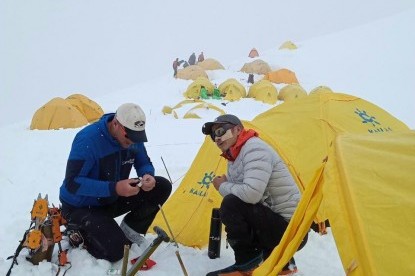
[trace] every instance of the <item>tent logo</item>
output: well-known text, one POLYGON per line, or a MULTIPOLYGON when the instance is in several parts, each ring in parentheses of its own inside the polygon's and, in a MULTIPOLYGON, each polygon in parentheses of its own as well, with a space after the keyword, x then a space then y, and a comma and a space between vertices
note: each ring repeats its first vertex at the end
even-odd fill
POLYGON ((206 196, 208 188, 209 188, 210 184, 215 176, 216 176, 212 170, 209 174, 205 172, 204 176, 201 181, 197 182, 200 186, 201 185, 200 189, 191 188, 189 192, 192 194, 203 197, 206 196), (205 188, 206 190, 203 189, 205 188))
POLYGON ((373 128, 372 129, 368 129, 368 132, 371 133, 387 132, 392 131, 392 129, 389 125, 389 127, 383 127, 379 126, 381 125, 377 120, 376 122, 376 117, 368 115, 366 111, 356 108, 355 113, 362 119, 362 123, 367 124, 371 124, 373 128))
POLYGON ((360 116, 361 119, 363 120, 362 123, 368 123, 372 124, 373 127, 376 127, 376 125, 380 125, 380 123, 375 120, 376 118, 376 117, 368 115, 366 112, 367 111, 362 111, 357 108, 356 109, 355 113, 360 116))

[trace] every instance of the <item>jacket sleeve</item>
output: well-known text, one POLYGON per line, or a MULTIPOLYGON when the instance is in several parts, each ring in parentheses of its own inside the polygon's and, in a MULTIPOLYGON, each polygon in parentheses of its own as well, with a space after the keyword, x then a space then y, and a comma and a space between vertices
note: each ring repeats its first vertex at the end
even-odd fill
POLYGON ((147 153, 144 143, 138 143, 140 144, 135 144, 134 150, 136 150, 136 153, 134 165, 135 168, 137 173, 137 176, 141 177, 145 174, 149 174, 153 176, 154 176, 155 172, 154 166, 153 165, 147 153))
POLYGON ((228 182, 225 182, 220 185, 219 191, 223 197, 229 194, 233 194, 242 200, 247 203, 255 204, 259 202, 262 198, 271 176, 274 161, 271 153, 268 148, 257 144, 259 143, 246 143, 242 149, 238 158, 242 158, 241 162, 238 163, 240 167, 236 168, 238 174, 243 172, 243 183, 231 183, 232 179, 230 175, 228 175, 228 182))
POLYGON ((65 185, 68 191, 73 194, 92 197, 108 197, 116 195, 115 190, 115 182, 98 180, 98 177, 95 178, 98 174, 96 165, 98 161, 97 155, 95 152, 95 146, 90 139, 80 137, 76 137, 72 145, 72 147, 67 164, 65 180, 65 185))

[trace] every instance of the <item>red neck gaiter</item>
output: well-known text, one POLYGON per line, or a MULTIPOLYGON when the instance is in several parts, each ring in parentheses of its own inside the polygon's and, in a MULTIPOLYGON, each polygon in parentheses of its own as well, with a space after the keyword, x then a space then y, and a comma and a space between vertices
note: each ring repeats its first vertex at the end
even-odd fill
POLYGON ((247 130, 243 129, 239 135, 237 140, 235 144, 226 151, 221 154, 223 157, 230 161, 234 161, 238 156, 242 147, 246 142, 248 140, 253 137, 258 137, 258 133, 251 129, 247 130))

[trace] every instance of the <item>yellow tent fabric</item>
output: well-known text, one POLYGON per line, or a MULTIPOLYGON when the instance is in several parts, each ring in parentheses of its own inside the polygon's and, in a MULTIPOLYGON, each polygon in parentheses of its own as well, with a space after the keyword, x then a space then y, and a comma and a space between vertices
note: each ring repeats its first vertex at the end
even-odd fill
POLYGON ((198 77, 195 81, 190 84, 184 94, 185 97, 188 98, 195 99, 199 99, 200 97, 200 91, 202 86, 203 86, 207 89, 208 93, 208 95, 212 95, 215 87, 214 86, 207 78, 203 77, 198 77))
POLYGON ((280 89, 278 96, 278 99, 285 102, 288 101, 306 96, 307 96, 307 92, 298 84, 289 84, 280 89))
POLYGON ((293 50, 297 49, 297 46, 291 41, 287 41, 283 43, 279 48, 280 49, 284 49, 293 50))
POLYGON ((75 94, 68 96, 66 99, 70 104, 74 106, 85 116, 88 121, 89 122, 93 122, 98 120, 105 113, 102 109, 97 103, 86 96, 81 94, 75 94))
MULTIPOLYGON (((328 156, 328 151, 332 144, 336 135, 342 133, 368 133, 374 135, 380 135, 390 132, 408 130, 406 125, 379 107, 360 98, 345 94, 337 93, 324 93, 301 98, 279 105, 255 117, 252 123, 261 129, 267 130, 267 134, 276 139, 284 154, 287 158, 288 165, 294 168, 301 183, 306 185, 310 183, 317 170, 328 156)), ((321 222, 327 219, 326 209, 323 202, 315 220, 321 222)), ((299 186, 300 190, 304 191, 305 187, 299 186)))
POLYGON ((308 231, 318 209, 323 195, 321 181, 324 169, 324 163, 317 172, 313 180, 306 188, 302 195, 301 199, 293 216, 278 246, 274 248, 272 254, 254 271, 253 275, 263 276, 264 275, 271 275, 269 276, 277 275, 294 254, 308 231))
POLYGON ((320 93, 333 93, 333 92, 330 87, 324 86, 319 86, 315 88, 310 91, 309 95, 312 95, 320 93))
POLYGON ((197 65, 190 65, 183 69, 178 70, 177 74, 177 78, 181 79, 190 80, 195 80, 199 77, 204 77, 208 79, 208 76, 203 68, 197 65))
POLYGON ((218 89, 219 89, 221 93, 224 97, 224 99, 229 100, 237 100, 241 98, 242 97, 246 97, 246 90, 244 86, 235 79, 234 78, 230 78, 219 85, 218 89))
POLYGON ((384 135, 350 134, 339 135, 335 141, 333 149, 329 155, 326 173, 327 182, 324 187, 324 193, 330 196, 325 198, 328 203, 328 213, 333 233, 345 271, 351 276, 379 275, 415 275, 415 252, 413 248, 415 241, 415 139, 415 131, 388 133, 384 135))
POLYGON ((212 58, 208 58, 201 62, 198 62, 197 65, 201 67, 205 70, 221 70, 225 69, 223 65, 218 61, 212 58))
POLYGON ((269 80, 272 82, 277 83, 287 83, 285 84, 299 83, 296 76, 294 72, 284 68, 274 71, 270 72, 266 74, 265 73, 264 79, 269 80))
POLYGON ((187 119, 190 118, 201 118, 196 112, 199 110, 214 110, 218 112, 217 116, 225 114, 224 110, 221 109, 212 104, 206 103, 201 103, 191 109, 185 114, 183 118, 187 119))
POLYGON ((44 130, 66 128, 77 128, 88 124, 88 120, 86 118, 79 110, 64 99, 58 97, 51 100, 36 111, 32 118, 30 129, 35 129, 44 130))
POLYGON ((249 89, 248 96, 256 99, 265 103, 274 104, 277 102, 278 92, 276 88, 270 81, 266 80, 260 80, 252 85, 249 89))
POLYGON ((240 70, 241 72, 257 74, 265 74, 272 71, 272 70, 268 63, 260 59, 257 59, 253 61, 248 63, 245 63, 241 69, 240 70))

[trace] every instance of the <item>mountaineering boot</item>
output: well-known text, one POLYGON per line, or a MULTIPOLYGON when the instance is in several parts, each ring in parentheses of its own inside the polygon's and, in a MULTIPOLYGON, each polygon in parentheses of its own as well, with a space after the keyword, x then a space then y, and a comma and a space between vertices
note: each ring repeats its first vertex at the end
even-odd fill
POLYGON ((124 220, 123 220, 120 225, 120 227, 127 238, 129 240, 133 243, 136 243, 139 247, 144 246, 142 247, 147 247, 148 245, 148 243, 142 234, 138 233, 126 224, 124 220))
POLYGON ((280 276, 284 276, 297 275, 298 271, 297 266, 296 266, 294 258, 291 258, 288 264, 284 266, 283 270, 277 275, 280 276))
POLYGON ((244 263, 240 264, 235 263, 235 264, 220 270, 210 272, 205 276, 235 276, 239 275, 244 276, 248 276, 252 275, 253 270, 259 266, 262 262, 263 261, 262 256, 262 252, 257 252, 258 255, 254 257, 248 261, 244 263))

